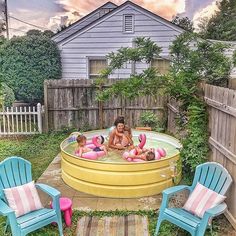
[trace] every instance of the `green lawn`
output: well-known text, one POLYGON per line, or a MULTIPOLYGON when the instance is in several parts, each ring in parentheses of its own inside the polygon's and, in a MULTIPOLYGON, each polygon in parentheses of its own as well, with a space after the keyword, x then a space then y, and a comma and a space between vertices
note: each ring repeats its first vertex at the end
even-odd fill
MULTIPOLYGON (((62 132, 58 133, 55 133, 36 135, 25 138, 16 138, 0 140, 0 161, 7 157, 12 156, 20 156, 28 160, 32 163, 33 178, 36 179, 40 177, 40 176, 49 164, 58 153, 60 150, 59 146, 61 142, 64 138, 68 136, 68 132, 62 132)), ((89 213, 78 211, 74 211, 73 216, 73 224, 71 228, 65 228, 64 232, 66 236, 71 236, 75 235, 75 230, 77 221, 79 217, 87 214, 99 216, 138 214, 147 215, 149 220, 149 224, 150 234, 152 236, 154 233, 157 216, 157 211, 125 211, 103 212, 93 212, 89 213)), ((213 228, 214 230, 213 235, 227 235, 227 232, 233 230, 228 221, 222 216, 215 220, 214 221, 213 228)), ((163 223, 161 229, 161 236, 183 236, 188 235, 183 231, 168 223, 163 223)), ((29 235, 34 236, 42 235, 45 236, 54 236, 58 235, 57 227, 50 225, 29 235)), ((2 216, 0 219, 0 235, 4 235, 3 230, 5 222, 4 218, 2 216)), ((206 235, 210 235, 209 231, 206 235)))

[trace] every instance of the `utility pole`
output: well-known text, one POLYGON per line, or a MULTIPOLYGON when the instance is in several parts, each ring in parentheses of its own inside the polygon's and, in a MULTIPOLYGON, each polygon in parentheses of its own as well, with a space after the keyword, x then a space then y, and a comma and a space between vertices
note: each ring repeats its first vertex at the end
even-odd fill
POLYGON ((8 40, 9 38, 9 32, 8 17, 8 11, 7 4, 7 0, 4 1, 5 11, 4 9, 5 15, 6 29, 6 34, 8 40))

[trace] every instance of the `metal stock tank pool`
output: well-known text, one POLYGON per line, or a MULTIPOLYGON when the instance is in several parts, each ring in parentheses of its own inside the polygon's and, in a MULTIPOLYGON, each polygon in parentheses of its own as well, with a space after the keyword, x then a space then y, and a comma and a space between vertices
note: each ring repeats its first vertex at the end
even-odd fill
MULTIPOLYGON (((109 151, 107 156, 101 157, 97 160, 91 160, 78 157, 74 154, 77 146, 77 142, 69 142, 69 137, 62 142, 60 147, 62 160, 61 164, 62 172, 62 178, 66 184, 79 191, 103 197, 124 198, 131 198, 155 195, 162 192, 165 189, 178 183, 181 178, 181 165, 179 151, 181 145, 179 141, 171 136, 165 134, 148 131, 144 131, 132 130, 133 138, 135 144, 138 144, 138 136, 144 133, 146 134, 147 140, 145 147, 148 148, 154 148, 161 147, 165 149, 168 155, 165 158, 158 160, 142 162, 129 162, 123 159, 122 158, 122 153, 118 151, 109 151)), ((108 136, 108 130, 94 130, 83 134, 89 139, 96 135, 108 136)))

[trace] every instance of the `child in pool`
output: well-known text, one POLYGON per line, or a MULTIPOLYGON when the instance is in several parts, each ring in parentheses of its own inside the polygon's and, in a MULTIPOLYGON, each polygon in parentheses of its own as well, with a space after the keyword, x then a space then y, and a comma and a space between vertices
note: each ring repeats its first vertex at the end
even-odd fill
POLYGON ((141 159, 146 161, 150 161, 155 160, 155 153, 152 151, 148 150, 140 154, 136 155, 129 155, 129 158, 136 159, 141 159))
POLYGON ((90 148, 86 147, 86 142, 87 140, 86 136, 85 136, 81 134, 77 136, 76 140, 78 144, 78 148, 75 151, 75 153, 76 155, 81 157, 83 153, 89 152, 93 150, 90 148))
MULTIPOLYGON (((78 147, 76 151, 75 152, 76 155, 78 156, 82 156, 83 153, 86 153, 92 151, 97 151, 95 152, 104 151, 106 155, 107 153, 107 151, 105 146, 103 145, 100 147, 96 147, 93 149, 86 147, 86 143, 87 139, 86 136, 82 135, 78 135, 77 140, 76 138, 78 145, 78 147)), ((97 143, 98 141, 98 143, 103 141, 104 143, 104 139, 101 135, 100 137, 102 138, 98 138, 97 143)))
POLYGON ((125 125, 124 130, 124 132, 123 133, 119 133, 117 130, 115 134, 117 134, 115 135, 122 139, 121 144, 121 146, 125 147, 129 147, 129 149, 130 149, 134 148, 133 144, 132 135, 131 128, 125 125))

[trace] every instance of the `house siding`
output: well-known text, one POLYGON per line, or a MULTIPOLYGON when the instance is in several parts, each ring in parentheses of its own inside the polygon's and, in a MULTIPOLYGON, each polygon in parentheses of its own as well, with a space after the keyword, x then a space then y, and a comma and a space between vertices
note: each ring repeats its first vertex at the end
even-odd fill
MULTIPOLYGON (((88 78, 88 72, 87 57, 104 56, 111 52, 115 52, 122 47, 132 47, 133 41, 136 37, 150 37, 156 44, 162 48, 161 56, 165 58, 169 56, 169 47, 171 43, 181 32, 174 29, 148 15, 135 8, 127 6, 125 8, 112 15, 93 27, 77 35, 72 36, 66 41, 60 44, 62 63, 62 68, 63 72, 62 77, 64 79, 73 79, 88 78), (123 33, 123 14, 130 14, 134 15, 134 33, 123 33)), ((109 77, 114 78, 128 78, 132 72, 132 68, 131 64, 127 64, 122 68, 116 71, 109 77)), ((135 63, 135 70, 138 74, 148 67, 148 65, 144 63, 135 63)))

